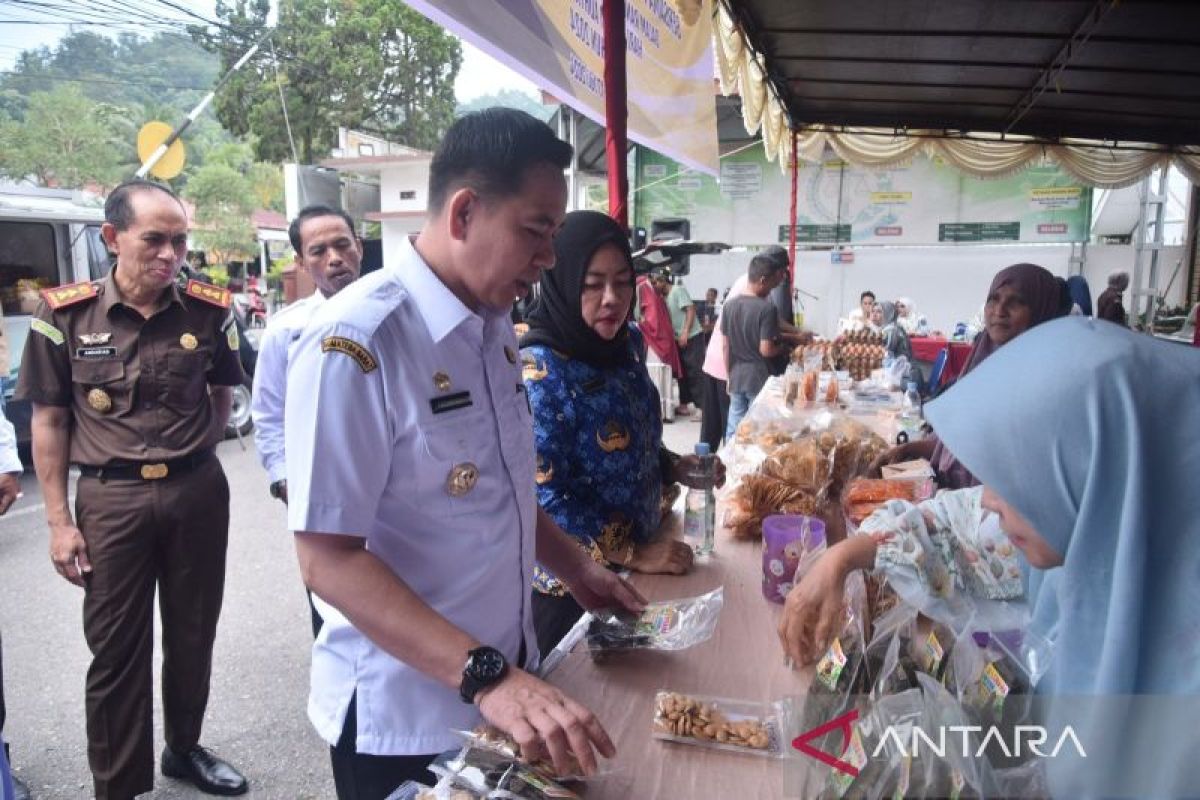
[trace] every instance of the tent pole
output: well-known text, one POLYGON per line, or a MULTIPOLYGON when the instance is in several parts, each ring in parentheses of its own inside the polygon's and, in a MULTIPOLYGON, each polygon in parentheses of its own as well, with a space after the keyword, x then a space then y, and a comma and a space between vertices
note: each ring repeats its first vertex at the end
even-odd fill
POLYGON ((794 290, 796 283, 796 253, 798 202, 798 133, 794 128, 791 132, 791 153, 790 168, 791 174, 790 195, 789 230, 789 258, 791 274, 791 285, 794 290))
POLYGON ((628 231, 627 120, 625 4, 625 0, 603 0, 605 117, 606 121, 605 143, 608 183, 609 215, 628 231))

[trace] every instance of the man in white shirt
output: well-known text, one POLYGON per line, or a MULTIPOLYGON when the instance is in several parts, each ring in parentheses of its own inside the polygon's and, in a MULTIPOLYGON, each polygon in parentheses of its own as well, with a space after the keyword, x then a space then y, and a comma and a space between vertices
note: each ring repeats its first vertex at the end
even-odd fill
MULTIPOLYGON (((259 458, 269 477, 271 496, 287 503, 286 462, 284 444, 285 393, 290 350, 321 303, 359 278, 361 268, 362 245, 354 230, 352 220, 344 211, 323 205, 312 205, 302 209, 288 227, 288 236, 295 254, 295 265, 310 275, 316 290, 310 295, 277 312, 270 321, 261 339, 254 378, 251 411, 254 422, 254 435, 259 458)), ((321 618, 309 594, 314 637, 321 624, 321 618)))
POLYGON ((360 277, 362 246, 347 212, 324 205, 312 205, 302 209, 289 226, 288 235, 295 254, 295 265, 309 274, 316 289, 312 295, 297 301, 275 313, 261 337, 253 385, 252 415, 255 427, 255 441, 260 460, 269 477, 271 496, 287 502, 286 465, 284 446, 284 420, 286 380, 290 349, 322 302, 360 277))
POLYGON ((294 531, 302 574, 309 589, 341 614, 328 615, 314 646, 308 717, 330 746, 335 783, 341 799, 384 797, 406 778, 432 779, 425 768, 434 754, 461 744, 452 729, 469 729, 484 719, 512 735, 530 756, 547 755, 564 770, 572 754, 586 773, 596 769, 594 750, 611 757, 614 747, 594 714, 532 674, 539 657, 529 604, 534 558, 561 578, 584 608, 619 607, 640 611, 645 601, 614 573, 598 565, 536 506, 533 428, 508 310, 553 264, 552 238, 565 216, 566 184, 562 174, 572 151, 543 123, 520 111, 497 108, 466 115, 451 126, 431 163, 426 222, 417 238, 403 241, 397 261, 331 298, 317 311, 293 351, 288 377, 286 444, 290 528, 294 531))
POLYGON ((870 326, 870 319, 872 310, 876 302, 876 296, 872 291, 868 290, 862 292, 860 296, 860 305, 849 312, 846 317, 839 320, 839 333, 843 333, 862 329, 870 326))
MULTIPOLYGON (((16 436, 13 425, 4 417, 0 406, 0 515, 5 514, 19 496, 20 490, 19 478, 23 470, 18 454, 16 436)), ((8 743, 2 738, 6 714, 3 685, 2 651, 0 651, 0 795, 7 800, 28 800, 31 796, 27 786, 14 776, 10 776, 11 784, 8 794, 4 794, 3 779, 8 768, 8 743)))

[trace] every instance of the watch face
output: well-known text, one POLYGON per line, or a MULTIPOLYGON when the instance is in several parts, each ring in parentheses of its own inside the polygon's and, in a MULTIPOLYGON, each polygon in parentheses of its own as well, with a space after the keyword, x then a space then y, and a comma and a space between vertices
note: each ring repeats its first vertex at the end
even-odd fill
POLYGON ((481 648, 472 655, 470 671, 480 680, 485 681, 494 680, 502 674, 505 666, 504 656, 498 651, 492 648, 481 648))

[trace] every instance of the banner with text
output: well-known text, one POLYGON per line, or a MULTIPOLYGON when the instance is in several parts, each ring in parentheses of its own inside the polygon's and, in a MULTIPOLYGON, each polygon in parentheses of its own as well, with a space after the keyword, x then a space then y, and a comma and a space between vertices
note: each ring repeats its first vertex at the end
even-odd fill
MULTIPOLYGON (((715 175, 718 165, 711 13, 711 0, 626 0, 628 137, 696 170, 715 175)), ((603 42, 602 0, 404 0, 409 6, 488 53, 597 123, 604 125, 603 42)))
MULTIPOLYGON (((1090 227, 1092 192, 1054 164, 1037 166, 1004 178, 984 180, 967 176, 940 161, 920 156, 904 167, 875 170, 850 165, 832 157, 822 163, 802 165, 799 176, 797 241, 804 245, 864 244, 918 244, 976 242, 1060 243, 1087 240, 1090 227)), ((690 219, 693 237, 737 244, 787 243, 790 177, 765 160, 760 145, 720 159, 719 180, 685 169, 671 159, 640 147, 637 154, 638 168, 634 180, 636 224, 647 229, 654 218, 679 217, 690 219)))

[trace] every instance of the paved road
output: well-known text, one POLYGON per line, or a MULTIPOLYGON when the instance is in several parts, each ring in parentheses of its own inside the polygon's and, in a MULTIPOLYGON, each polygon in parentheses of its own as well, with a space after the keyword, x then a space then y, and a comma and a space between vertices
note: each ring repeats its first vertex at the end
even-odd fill
MULTIPOLYGON (((297 800, 334 797, 326 747, 312 730, 305 717, 310 639, 309 617, 282 505, 269 497, 251 440, 243 452, 236 441, 223 442, 218 451, 231 486, 231 524, 225 602, 215 650, 213 680, 203 743, 241 768, 251 782, 250 797, 297 800)), ((24 496, 0 522, 0 630, 3 636, 7 721, 5 735, 12 746, 15 773, 29 784, 39 800, 91 798, 91 780, 87 765, 83 706, 84 680, 89 657, 81 627, 81 591, 57 576, 49 560, 43 505, 35 478, 28 472, 22 479, 24 496)), ((699 432, 694 420, 681 419, 663 430, 667 445, 678 452, 690 452, 699 432)), ((152 799, 209 797, 183 783, 159 776, 152 799)), ((155 665, 156 750, 162 746, 161 701, 157 689, 160 659, 156 648, 155 665)))
MULTIPOLYGON (((265 478, 249 440, 245 452, 232 440, 218 449, 232 489, 230 544, 224 608, 216 642, 212 687, 203 743, 240 766, 251 782, 251 797, 293 800, 334 797, 326 747, 313 732, 305 716, 311 636, 308 611, 282 505, 267 495, 265 478)), ((12 746, 15 771, 41 800, 91 798, 91 780, 87 765, 83 707, 84 681, 89 656, 81 629, 81 591, 58 577, 49 562, 44 513, 36 481, 29 473, 22 479, 24 496, 0 522, 0 631, 3 637, 7 719, 5 734, 12 746)), ((208 798, 183 783, 159 776, 151 798, 208 798)), ((160 661, 155 652, 157 748, 161 747, 161 707, 157 689, 160 661)))

